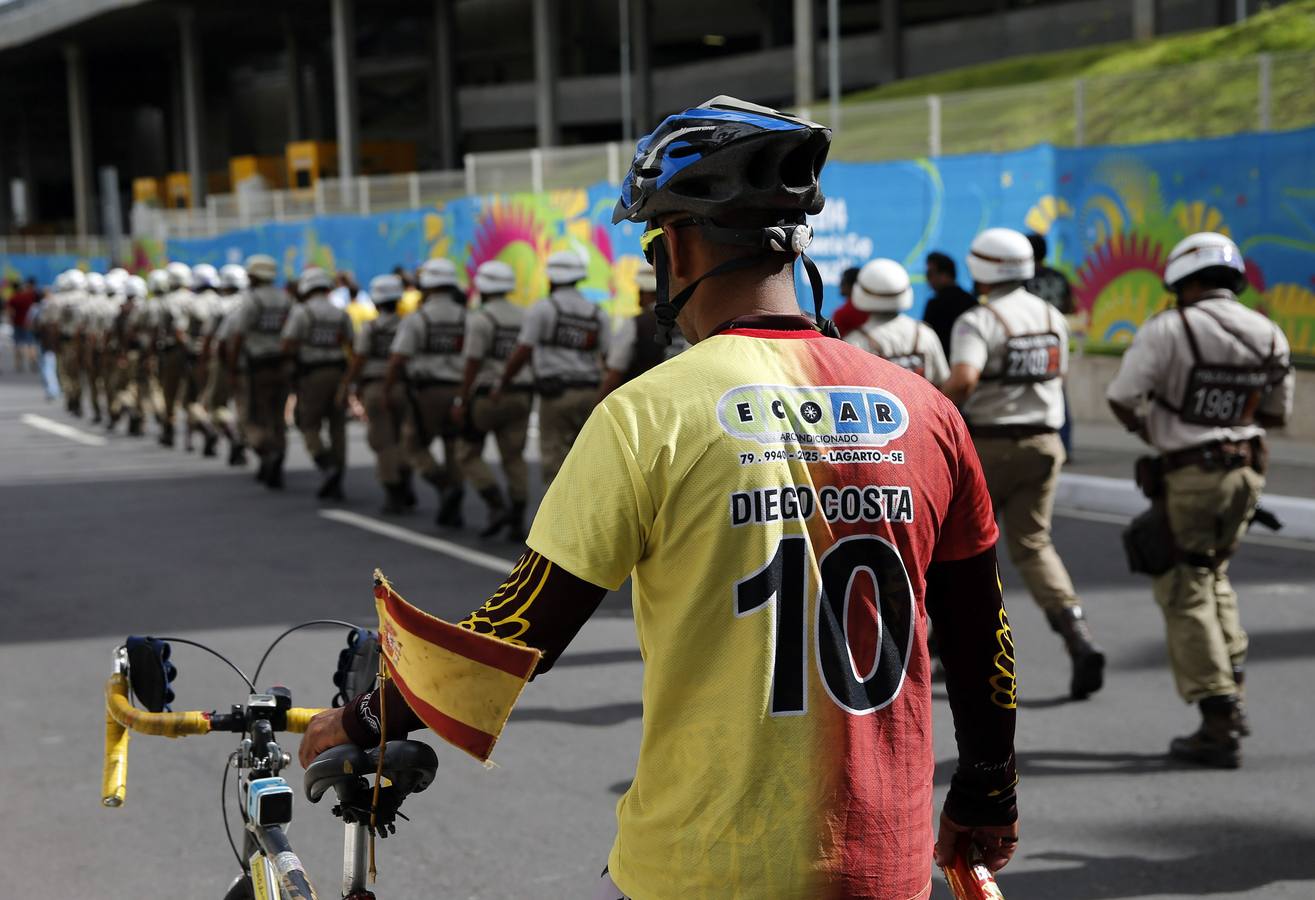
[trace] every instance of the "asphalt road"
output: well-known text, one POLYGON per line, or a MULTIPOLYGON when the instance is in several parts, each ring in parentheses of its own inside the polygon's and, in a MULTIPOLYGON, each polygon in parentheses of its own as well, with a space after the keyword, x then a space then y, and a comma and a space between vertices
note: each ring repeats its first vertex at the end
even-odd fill
MULTIPOLYGON (((0 757, 4 762, 0 842, 12 867, 0 896, 219 898, 237 868, 221 832, 218 791, 232 736, 132 740, 127 805, 116 811, 99 807, 104 682, 112 648, 129 633, 169 634, 203 640, 249 668, 283 626, 316 616, 371 621, 370 572, 381 566, 407 598, 441 616, 458 616, 479 603, 501 581, 497 561, 461 559, 425 538, 438 537, 510 562, 517 549, 438 532, 430 523, 433 499, 403 524, 419 542, 403 542, 325 517, 310 495, 315 480, 298 448, 286 493, 271 497, 246 474, 141 440, 109 439, 42 402, 34 380, 0 378, 0 640, 0 757)), ((1249 688, 1253 729, 1243 770, 1221 774, 1178 767, 1162 755, 1170 736, 1195 727, 1195 713, 1175 699, 1166 667, 1161 622, 1145 582, 1125 574, 1114 524, 1061 515, 1055 535, 1113 664, 1107 689, 1091 702, 1065 701, 1066 659, 1037 609, 1005 571, 1019 657, 1022 844, 1000 883, 1010 900, 1111 900, 1115 898, 1309 898, 1315 895, 1315 732, 1312 722, 1315 549, 1247 544, 1233 568, 1253 646, 1249 688)), ((529 687, 488 769, 441 745, 438 781, 404 808, 413 820, 379 847, 379 897, 486 898, 587 898, 612 840, 614 801, 629 782, 640 733, 640 667, 626 593, 611 596, 552 673, 529 687)), ((299 706, 325 704, 342 634, 333 629, 300 633, 280 645, 261 680, 289 684, 299 706)), ((328 810, 298 800, 291 837, 324 896, 336 896, 342 833, 328 810)), ((238 679, 201 652, 176 645, 178 707, 224 708, 246 693, 238 679)), ((373 518, 378 501, 360 434, 354 432, 346 512, 373 518)), ((943 789, 953 768, 952 726, 943 696, 937 705, 937 784, 943 789)))

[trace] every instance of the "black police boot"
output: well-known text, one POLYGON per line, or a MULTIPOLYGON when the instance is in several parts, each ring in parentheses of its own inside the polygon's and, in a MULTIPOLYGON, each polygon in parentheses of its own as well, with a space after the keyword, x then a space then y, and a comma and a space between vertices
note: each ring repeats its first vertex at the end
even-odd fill
POLYGON ((119 421, 121 417, 121 413, 111 413, 106 422, 106 432, 114 432, 116 429, 119 421))
POLYGON ((134 437, 140 437, 144 435, 144 430, 143 419, 139 416, 129 418, 128 435, 134 437))
POLYGON ((418 503, 418 499, 415 493, 413 485, 413 479, 414 473, 412 469, 404 467, 401 471, 400 489, 403 502, 407 510, 414 509, 418 503))
POLYGON ((205 457, 213 457, 217 456, 218 434, 213 432, 206 432, 204 435, 204 442, 202 454, 205 457))
POLYGON ((173 424, 168 422, 161 423, 161 432, 158 439, 158 443, 162 446, 172 448, 175 443, 175 432, 173 424))
POLYGON ((391 516, 402 515, 407 511, 400 483, 383 485, 385 493, 385 501, 381 509, 381 514, 391 516))
POLYGON ((336 465, 326 470, 325 476, 317 493, 317 498, 324 500, 344 500, 344 495, 342 489, 342 484, 344 473, 342 468, 336 465))
POLYGON ((1223 696, 1206 698, 1199 703, 1202 716, 1202 723, 1199 729, 1191 735, 1175 738, 1170 742, 1169 754, 1172 758, 1214 768, 1235 769, 1241 766, 1240 741, 1235 719, 1237 711, 1237 696, 1223 696))
POLYGON ((507 517, 506 536, 508 540, 517 543, 523 543, 526 537, 526 531, 524 521, 526 509, 526 503, 522 502, 511 502, 507 517))
POLYGON ((267 487, 273 490, 281 490, 284 486, 283 468, 284 464, 284 453, 274 453, 269 456, 268 468, 264 480, 267 487))
POLYGON ((495 485, 479 491, 481 497, 488 506, 488 524, 480 533, 481 538, 491 538, 508 525, 508 518, 509 510, 500 488, 495 485))
POLYGON ((247 463, 247 456, 246 445, 235 442, 230 444, 230 450, 228 460, 228 466, 245 466, 247 463))
POLYGON ((1245 671, 1241 664, 1233 667, 1233 676, 1238 692, 1235 707, 1235 725, 1240 737, 1248 737, 1252 735, 1245 709, 1245 671))
POLYGON ((1074 605, 1054 613, 1046 613, 1052 629, 1061 635, 1072 662, 1072 672, 1069 695, 1074 699, 1085 699, 1099 690, 1103 686, 1104 652, 1093 642, 1082 608, 1074 605))
POLYGON ((91 424, 98 425, 102 423, 103 419, 100 409, 93 409, 93 415, 91 420, 91 424))
POLYGON ((436 517, 436 522, 439 526, 451 528, 461 528, 464 523, 462 505, 464 497, 464 489, 458 485, 446 489, 441 493, 439 510, 436 517))

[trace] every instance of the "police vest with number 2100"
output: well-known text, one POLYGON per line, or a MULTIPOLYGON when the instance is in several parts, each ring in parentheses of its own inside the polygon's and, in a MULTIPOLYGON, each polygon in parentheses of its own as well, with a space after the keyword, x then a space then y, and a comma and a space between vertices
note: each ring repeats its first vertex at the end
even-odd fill
MULTIPOLYGON (((997 319, 1006 336, 1002 365, 998 372, 982 375, 982 380, 992 380, 1007 385, 1046 383, 1062 375, 1061 366, 1063 340, 1058 332, 1053 331, 1014 334, 1005 319, 998 311, 988 304, 984 308, 997 319)), ((1046 304, 1047 323, 1051 323, 1054 314, 1050 306, 1046 304)))
POLYGON ((1248 365, 1213 364, 1203 360, 1196 337, 1183 307, 1178 307, 1177 312, 1182 322, 1192 355, 1193 365, 1189 372, 1183 396, 1177 406, 1156 395, 1155 402, 1176 414, 1183 423, 1208 427, 1233 427, 1251 424, 1266 392, 1285 377, 1287 370, 1276 355, 1276 339, 1272 333, 1269 350, 1263 353, 1235 332, 1227 328, 1220 319, 1203 308, 1197 311, 1213 319, 1221 328, 1255 357, 1256 361, 1248 365))

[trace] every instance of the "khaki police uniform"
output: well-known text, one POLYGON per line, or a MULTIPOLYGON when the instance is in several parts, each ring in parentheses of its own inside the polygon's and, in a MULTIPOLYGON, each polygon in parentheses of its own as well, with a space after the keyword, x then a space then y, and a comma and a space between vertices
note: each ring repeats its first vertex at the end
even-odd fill
POLYGON ((297 398, 296 419, 307 449, 319 468, 343 470, 346 464, 346 408, 339 401, 339 390, 347 363, 346 349, 351 346, 353 337, 352 323, 346 312, 333 305, 326 294, 319 293, 290 309, 281 337, 298 341, 296 394, 297 398), (329 439, 326 448, 321 431, 327 423, 329 439))
POLYGON ((1061 384, 1068 365, 1068 333, 1065 321, 1048 303, 1022 289, 992 291, 983 304, 962 314, 952 328, 951 365, 967 364, 981 372, 977 387, 961 409, 975 442, 996 513, 1003 523, 1009 555, 1038 605, 1051 616, 1079 604, 1071 579, 1051 540, 1051 524, 1056 486, 1065 455, 1058 433, 1065 419, 1061 384))
POLYGON ((393 385, 391 391, 385 391, 385 380, 393 345, 401 319, 395 311, 381 311, 375 319, 364 321, 356 335, 354 352, 363 362, 359 377, 359 395, 367 417, 367 441, 375 456, 378 479, 386 487, 396 487, 402 482, 403 454, 403 431, 409 415, 409 404, 406 385, 399 381, 393 385))
POLYGON ((192 431, 202 431, 209 436, 212 431, 210 419, 206 406, 206 388, 211 367, 203 356, 206 335, 213 329, 218 311, 219 297, 213 290, 204 290, 191 293, 184 301, 181 308, 182 316, 181 329, 185 334, 186 359, 183 390, 183 400, 189 437, 192 431))
POLYGON ((611 327, 607 314, 573 287, 557 287, 544 299, 535 304, 526 314, 518 343, 533 347, 532 363, 536 389, 540 399, 539 421, 541 453, 545 486, 552 481, 596 403, 601 376, 601 357, 608 352, 611 327))
POLYGON ((467 412, 468 433, 461 437, 459 450, 462 472, 482 496, 497 488, 496 480, 482 453, 486 435, 492 434, 498 449, 507 484, 507 496, 513 506, 523 508, 528 501, 528 475, 524 456, 535 376, 529 368, 523 368, 496 401, 489 396, 498 383, 506 362, 518 343, 525 316, 524 309, 503 298, 486 302, 466 317, 465 359, 481 360, 470 408, 467 412))
POLYGON ((141 435, 144 418, 153 411, 148 370, 151 349, 154 339, 153 329, 149 322, 150 311, 145 298, 135 300, 118 319, 119 344, 123 361, 121 369, 122 379, 118 397, 119 408, 127 414, 129 421, 129 434, 141 435))
POLYGON ((233 411, 234 389, 234 377, 230 375, 227 363, 227 349, 242 300, 238 293, 221 296, 217 295, 212 310, 212 315, 202 337, 209 342, 210 350, 203 404, 207 421, 214 427, 219 429, 235 447, 245 447, 245 436, 233 411))
POLYGON ((884 316, 879 314, 871 317, 858 328, 844 337, 847 342, 924 377, 933 385, 939 386, 949 379, 949 366, 939 339, 933 329, 925 323, 903 314, 884 316))
POLYGON ((458 432, 452 420, 451 409, 460 395, 463 372, 466 311, 464 305, 443 292, 430 295, 415 313, 401 319, 390 351, 406 358, 407 391, 411 407, 414 437, 408 454, 412 468, 442 491, 459 488, 462 482, 457 445, 458 432), (445 461, 441 467, 430 452, 430 444, 436 437, 442 440, 445 461))
POLYGON ((1107 390, 1108 399, 1132 410, 1150 399, 1145 418, 1148 440, 1162 455, 1166 472, 1163 498, 1179 561, 1168 571, 1154 578, 1153 594, 1165 617, 1169 655, 1178 693, 1188 702, 1238 694, 1237 676, 1246 658, 1248 641, 1239 619, 1237 596, 1227 576, 1229 558, 1253 515, 1264 485, 1264 429, 1254 421, 1258 411, 1286 419, 1292 411, 1294 378, 1288 342, 1282 330, 1266 317, 1241 305, 1231 291, 1216 289, 1188 307, 1166 310, 1143 325, 1124 355, 1119 372, 1107 390))
POLYGON ((124 402, 129 390, 131 374, 127 357, 131 349, 131 337, 127 328, 127 321, 134 305, 125 298, 120 298, 114 305, 112 317, 107 324, 103 355, 110 427, 114 426, 130 409, 124 402))
POLYGON ((187 308, 193 295, 189 289, 181 288, 164 295, 157 309, 158 322, 157 369, 161 393, 161 419, 164 431, 163 437, 167 443, 172 443, 176 408, 184 387, 187 368, 187 347, 179 341, 178 333, 187 327, 187 308))
POLYGON ((104 346, 110 318, 115 305, 109 298, 102 294, 89 295, 83 311, 82 341, 83 355, 83 367, 86 375, 87 389, 94 423, 100 423, 108 409, 108 398, 104 346))
POLYGON ((258 284, 245 291, 231 330, 233 336, 242 335, 241 365, 245 368, 243 389, 239 389, 239 410, 244 404, 247 409, 246 435, 248 442, 263 459, 282 458, 286 451, 286 407, 291 385, 287 364, 281 352, 281 337, 292 306, 292 300, 284 290, 271 284, 258 284))
POLYGON ((672 331, 670 343, 664 346, 655 341, 658 327, 655 311, 650 307, 643 307, 637 315, 620 320, 608 338, 608 348, 605 358, 605 366, 608 370, 622 373, 621 384, 627 383, 652 368, 672 358, 689 347, 688 343, 678 328, 672 331))
POLYGON ((79 333, 82 326, 82 315, 81 308, 87 301, 88 295, 80 291, 68 291, 55 295, 54 321, 59 343, 59 352, 57 356, 57 371, 62 393, 69 411, 81 416, 82 406, 82 363, 80 351, 79 333))

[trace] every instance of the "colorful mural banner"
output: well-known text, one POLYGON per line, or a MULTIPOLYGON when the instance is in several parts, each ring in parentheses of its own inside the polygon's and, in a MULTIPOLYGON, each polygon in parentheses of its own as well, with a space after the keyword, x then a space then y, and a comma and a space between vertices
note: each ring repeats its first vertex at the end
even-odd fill
POLYGON ((103 257, 80 257, 70 254, 54 254, 50 255, 30 254, 0 254, 0 284, 6 292, 12 283, 25 281, 29 278, 35 279, 36 283, 43 286, 52 284, 59 273, 72 268, 79 268, 89 270, 104 271, 110 266, 109 261, 103 257))
MULTIPOLYGON (((1315 166, 1315 128, 1296 131, 1122 147, 1058 148, 1043 145, 1025 151, 879 163, 831 163, 823 174, 827 208, 813 220, 816 234, 810 253, 823 272, 829 311, 839 305, 838 284, 843 269, 882 255, 901 261, 914 277, 919 315, 928 294, 923 273, 925 254, 937 249, 962 262, 973 236, 984 227, 1005 226, 1047 234, 1052 264, 1072 280, 1078 307, 1073 329, 1091 350, 1117 350, 1129 343, 1140 324, 1172 300, 1160 281, 1164 261, 1175 242, 1197 230, 1218 230, 1233 236, 1244 253, 1254 287, 1241 298, 1281 323, 1299 357, 1315 361, 1315 166)), ((619 315, 637 309, 633 275, 640 262, 637 224, 610 225, 616 187, 600 184, 586 189, 463 198, 435 208, 361 216, 316 217, 299 223, 271 223, 210 238, 134 242, 132 267, 143 271, 169 258, 220 265, 261 251, 277 258, 287 279, 309 263, 353 272, 361 283, 398 265, 409 270, 428 257, 454 258, 467 284, 480 262, 497 257, 518 271, 517 301, 528 304, 545 295, 544 262, 553 251, 574 247, 590 261, 584 292, 619 315)), ((3 270, 29 272, 47 283, 64 264, 38 269, 30 258, 24 262, 0 259, 3 270)))

